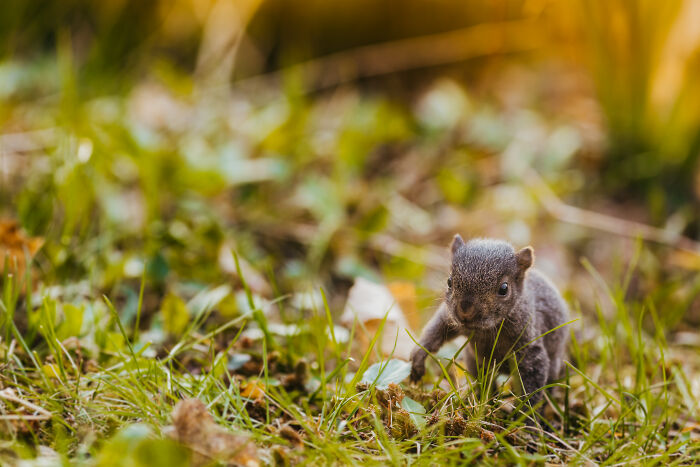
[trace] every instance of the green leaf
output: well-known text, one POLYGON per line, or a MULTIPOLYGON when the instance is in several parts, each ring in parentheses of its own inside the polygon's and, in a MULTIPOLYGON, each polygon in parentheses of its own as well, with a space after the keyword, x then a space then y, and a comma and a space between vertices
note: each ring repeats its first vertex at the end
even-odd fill
POLYGON ((104 350, 107 352, 119 352, 123 350, 125 345, 124 335, 120 332, 108 331, 105 336, 104 350))
POLYGON ((401 403, 401 407, 408 412, 411 419, 417 428, 421 429, 425 426, 426 422, 426 411, 423 405, 416 401, 408 397, 404 397, 401 403))
POLYGON ((128 425, 120 431, 103 445, 96 458, 96 466, 104 467, 132 466, 137 467, 153 466, 174 467, 190 465, 190 456, 188 450, 182 445, 173 440, 156 438, 151 429, 143 424, 128 425))
POLYGON ((394 383, 398 384, 409 376, 411 369, 411 364, 403 360, 393 359, 387 362, 379 362, 374 364, 367 369, 363 375, 361 382, 370 384, 374 383, 375 386, 380 389, 386 389, 390 383, 394 383))
POLYGON ((186 305, 181 299, 170 292, 163 300, 160 311, 163 319, 163 325, 166 332, 175 335, 180 335, 188 325, 190 318, 186 305))
POLYGON ((83 319, 84 307, 79 307, 69 304, 63 304, 62 309, 64 318, 57 332, 57 336, 62 340, 72 336, 79 336, 81 331, 83 319))
POLYGON ((451 203, 458 204, 463 204, 467 202, 472 192, 473 186, 470 182, 467 177, 462 174, 457 175, 454 170, 444 169, 437 174, 436 181, 446 200, 451 203))

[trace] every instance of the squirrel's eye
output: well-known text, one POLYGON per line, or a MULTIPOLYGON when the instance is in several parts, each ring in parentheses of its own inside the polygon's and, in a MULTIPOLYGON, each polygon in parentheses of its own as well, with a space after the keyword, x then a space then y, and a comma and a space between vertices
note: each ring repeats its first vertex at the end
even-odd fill
POLYGON ((447 280, 447 284, 448 288, 451 288, 452 286, 452 279, 450 275, 447 280))
POLYGON ((503 282, 500 286, 498 290, 498 294, 502 296, 504 296, 507 294, 508 290, 508 284, 507 282, 503 282))

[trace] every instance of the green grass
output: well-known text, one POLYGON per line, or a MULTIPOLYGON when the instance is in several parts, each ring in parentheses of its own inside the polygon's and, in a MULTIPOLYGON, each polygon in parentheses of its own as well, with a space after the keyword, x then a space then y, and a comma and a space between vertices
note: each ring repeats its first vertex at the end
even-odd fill
MULTIPOLYGON (((608 316, 599 308, 599 321, 585 318, 586 336, 573 336, 567 374, 551 399, 547 420, 554 426, 551 434, 523 425, 523 414, 507 408, 519 404, 507 385, 488 397, 477 397, 472 384, 459 383, 450 390, 437 389, 438 382, 449 374, 447 370, 429 375, 423 388, 403 384, 379 391, 372 383, 356 384, 375 349, 370 345, 360 360, 354 359, 352 346, 328 332, 330 309, 287 309, 289 323, 302 323, 295 335, 282 335, 267 326, 258 307, 225 320, 216 311, 219 304, 214 300, 194 312, 192 323, 178 336, 169 335, 162 343, 153 343, 143 331, 137 340, 107 298, 96 299, 83 308, 83 326, 73 328, 77 314, 65 314, 68 304, 45 297, 32 326, 37 332, 33 341, 25 340, 12 322, 6 319, 2 331, 13 336, 0 345, 2 364, 1 387, 42 410, 21 410, 21 405, 4 397, 1 418, 3 428, 2 462, 49 455, 38 447, 50 447, 62 462, 108 465, 146 465, 187 464, 187 455, 172 458, 173 450, 181 449, 164 435, 173 406, 181 399, 197 398, 205 403, 221 426, 252 434, 262 461, 319 464, 459 464, 472 461, 494 464, 534 463, 691 464, 700 452, 697 429, 692 427, 698 408, 688 377, 660 332, 650 336, 640 326, 646 313, 658 320, 654 304, 625 301, 623 288, 610 288, 608 316), (242 396, 242 388, 255 379, 265 388, 264 397, 256 400, 242 396), (295 449, 280 428, 289 424, 300 436, 304 446, 295 449), (242 345, 241 331, 254 323, 264 332, 242 345), (401 406, 404 396, 419 403, 413 417, 401 406), (231 363, 247 354, 255 365, 244 370, 231 363), (10 419, 9 414, 39 415, 36 420, 10 419), (296 387, 288 382, 293 374, 298 375, 296 387), (72 340, 70 329, 82 329, 72 340), (63 318, 55 311, 64 307, 63 318)), ((4 317, 13 314, 21 285, 6 277, 2 309, 4 317)))

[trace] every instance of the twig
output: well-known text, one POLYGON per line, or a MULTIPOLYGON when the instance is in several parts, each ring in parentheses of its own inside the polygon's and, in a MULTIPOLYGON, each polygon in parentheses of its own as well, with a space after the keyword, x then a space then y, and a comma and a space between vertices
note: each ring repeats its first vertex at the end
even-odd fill
POLYGON ((0 415, 0 420, 47 420, 51 418, 51 413, 45 409, 37 405, 18 397, 12 388, 6 388, 0 392, 0 398, 6 400, 14 402, 34 411, 39 413, 38 414, 30 415, 15 414, 11 415, 0 415))
POLYGON ((443 270, 448 262, 448 255, 442 251, 447 249, 436 247, 418 247, 399 240, 389 235, 385 234, 377 233, 370 238, 368 247, 380 252, 397 257, 420 263, 437 270, 443 270))
POLYGON ((693 254, 700 255, 700 243, 679 233, 628 220, 618 218, 592 211, 586 210, 565 204, 554 193, 535 170, 531 169, 526 172, 524 178, 525 182, 534 190, 536 196, 549 214, 561 221, 594 229, 625 237, 637 238, 670 246, 693 254))

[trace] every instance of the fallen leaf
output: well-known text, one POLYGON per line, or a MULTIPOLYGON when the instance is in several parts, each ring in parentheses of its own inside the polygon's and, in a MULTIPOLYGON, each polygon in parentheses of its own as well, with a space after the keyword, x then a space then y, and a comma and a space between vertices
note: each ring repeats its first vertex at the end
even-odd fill
MULTIPOLYGON (((191 449, 174 439, 163 438, 159 437, 154 433, 152 428, 142 423, 135 423, 124 426, 112 437, 103 444, 92 462, 95 467, 136 466, 159 465, 173 467, 183 467, 192 465, 193 454, 191 449)), ((163 431, 174 433, 174 429, 167 427, 163 431)), ((63 465, 60 463, 42 464, 40 465, 63 465)))
POLYGON ((264 384, 256 381, 253 381, 246 384, 241 391, 241 396, 252 399, 262 399, 265 394, 265 388, 264 384))
POLYGON ((396 359, 393 359, 387 362, 379 362, 372 365, 367 369, 363 375, 361 383, 373 384, 379 389, 387 389, 391 383, 398 384, 407 378, 410 374, 411 370, 411 366, 408 362, 396 359))
POLYGON ((681 431, 683 433, 687 433, 693 431, 700 432, 700 424, 692 424, 684 427, 681 431))
POLYGON ((37 456, 34 460, 33 465, 59 465, 63 462, 61 456, 58 452, 47 446, 40 445, 37 449, 37 456))
POLYGON ((193 453, 192 464, 196 466, 207 465, 217 462, 253 467, 260 465, 257 450, 251 439, 246 435, 233 433, 218 425, 203 402, 197 399, 186 399, 179 402, 172 411, 172 417, 174 428, 173 438, 190 448, 193 453))
POLYGON ((16 221, 7 219, 0 219, 0 274, 4 272, 5 265, 7 262, 9 272, 13 272, 19 277, 23 277, 25 273, 26 262, 27 258, 31 260, 43 244, 43 239, 36 237, 27 237, 21 229, 19 225, 16 221))
POLYGON ((289 301, 291 305, 300 310, 324 310, 325 304, 322 293, 317 290, 312 290, 313 291, 295 293, 289 301))
POLYGON ((78 307, 71 304, 63 304, 62 306, 63 320, 57 331, 58 337, 63 340, 67 339, 72 336, 79 336, 82 328, 84 311, 84 306, 78 307))
POLYGON ((232 355, 228 363, 228 371, 236 371, 242 367, 251 360, 252 357, 248 354, 243 354, 237 353, 232 355))
POLYGON ((388 284, 388 288, 402 310, 409 324, 410 328, 415 329, 419 329, 421 324, 417 306, 417 299, 415 285, 410 282, 395 281, 388 284))
MULTIPOLYGON (((242 256, 238 255, 238 261, 243 278, 252 291, 257 294, 264 296, 269 296, 272 290, 264 276, 260 273, 246 260, 242 256)), ((218 258, 219 267, 224 272, 232 275, 238 278, 238 271, 236 267, 234 256, 234 249, 230 243, 223 243, 219 249, 218 258)))
POLYGON ((692 251, 684 250, 676 250, 671 252, 668 259, 669 264, 678 267, 688 270, 692 270, 696 271, 700 270, 700 253, 692 251))
POLYGON ((177 296, 171 293, 170 293, 162 300, 160 312, 163 319, 163 326, 166 332, 173 335, 180 335, 186 328, 190 321, 190 316, 184 301, 177 296))
POLYGON ((358 328, 357 333, 364 351, 381 325, 382 321, 386 318, 381 336, 378 342, 378 348, 383 356, 387 356, 393 353, 393 357, 408 360, 414 344, 407 332, 411 328, 400 306, 388 288, 383 285, 375 283, 358 276, 350 290, 344 311, 340 319, 341 323, 350 328, 356 318, 366 329, 358 328))
POLYGON ((227 285, 222 285, 217 287, 205 289, 195 295, 187 304, 187 308, 192 316, 198 316, 218 306, 224 299, 228 297, 231 292, 231 287, 227 285))
POLYGON ((401 402, 401 407, 409 413, 411 419, 417 428, 421 429, 425 426, 426 422, 426 411, 424 406, 418 402, 414 400, 409 397, 404 397, 401 402))

